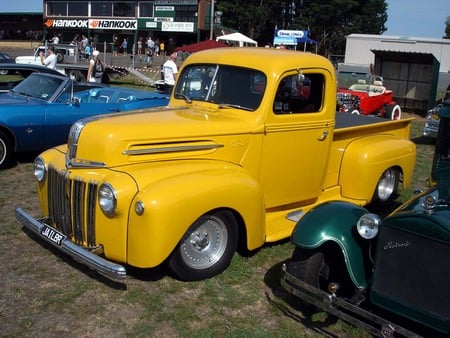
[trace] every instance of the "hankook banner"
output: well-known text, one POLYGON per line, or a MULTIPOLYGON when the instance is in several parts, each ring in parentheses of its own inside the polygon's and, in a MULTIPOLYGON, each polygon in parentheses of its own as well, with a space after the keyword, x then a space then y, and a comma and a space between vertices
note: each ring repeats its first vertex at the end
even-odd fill
POLYGON ((137 20, 128 20, 106 19, 48 19, 44 21, 44 26, 47 28, 82 28, 87 29, 120 30, 137 30, 137 20))

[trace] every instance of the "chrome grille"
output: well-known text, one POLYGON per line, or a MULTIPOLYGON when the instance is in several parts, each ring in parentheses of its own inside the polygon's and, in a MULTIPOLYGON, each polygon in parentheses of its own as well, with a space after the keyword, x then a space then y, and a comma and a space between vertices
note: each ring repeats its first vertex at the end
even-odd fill
POLYGON ((344 106, 345 107, 345 111, 348 111, 353 108, 359 108, 360 103, 360 99, 358 96, 350 94, 351 93, 344 93, 338 92, 337 95, 337 100, 339 104, 344 106))
POLYGON ((49 215, 53 226, 70 238, 74 242, 80 245, 88 247, 93 247, 96 245, 95 240, 95 219, 96 199, 98 187, 97 182, 85 182, 78 178, 74 178, 70 179, 67 171, 58 172, 55 168, 49 166, 48 173, 48 193, 49 215))

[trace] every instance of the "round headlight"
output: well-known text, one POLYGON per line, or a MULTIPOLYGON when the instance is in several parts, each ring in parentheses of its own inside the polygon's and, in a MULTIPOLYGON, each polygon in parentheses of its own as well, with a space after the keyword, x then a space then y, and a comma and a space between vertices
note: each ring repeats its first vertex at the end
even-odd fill
POLYGON ((105 183, 101 185, 99 189, 98 196, 99 204, 101 209, 107 216, 111 216, 115 213, 117 205, 117 201, 116 194, 114 190, 110 184, 105 183))
POLYGON ((42 182, 45 180, 46 174, 46 166, 44 161, 41 157, 37 157, 34 162, 34 175, 38 182, 42 182))
POLYGON ((378 233, 379 227, 381 223, 381 219, 378 215, 370 213, 369 213, 360 217, 360 218, 357 223, 357 230, 360 236, 365 239, 370 239, 375 238, 378 233))

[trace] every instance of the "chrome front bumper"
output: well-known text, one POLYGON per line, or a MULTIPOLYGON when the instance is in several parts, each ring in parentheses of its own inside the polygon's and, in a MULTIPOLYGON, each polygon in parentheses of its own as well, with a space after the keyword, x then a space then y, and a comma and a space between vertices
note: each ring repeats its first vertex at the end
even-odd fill
MULTIPOLYGON (((17 219, 23 226, 31 231, 44 241, 50 244, 62 252, 68 255, 77 261, 96 271, 107 278, 119 282, 124 282, 126 278, 126 270, 124 266, 111 262, 84 248, 72 242, 65 236, 61 241, 55 241, 42 234, 43 229, 46 228, 53 229, 41 219, 36 219, 31 216, 22 209, 17 207, 15 213, 17 219)), ((52 229, 56 232, 58 230, 52 229)))

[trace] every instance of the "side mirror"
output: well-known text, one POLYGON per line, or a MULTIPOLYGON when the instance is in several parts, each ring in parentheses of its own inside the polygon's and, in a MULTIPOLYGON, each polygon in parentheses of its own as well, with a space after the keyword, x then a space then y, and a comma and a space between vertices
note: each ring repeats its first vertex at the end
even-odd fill
POLYGON ((73 97, 71 101, 71 105, 72 104, 76 106, 79 106, 80 104, 80 99, 77 97, 73 97))

